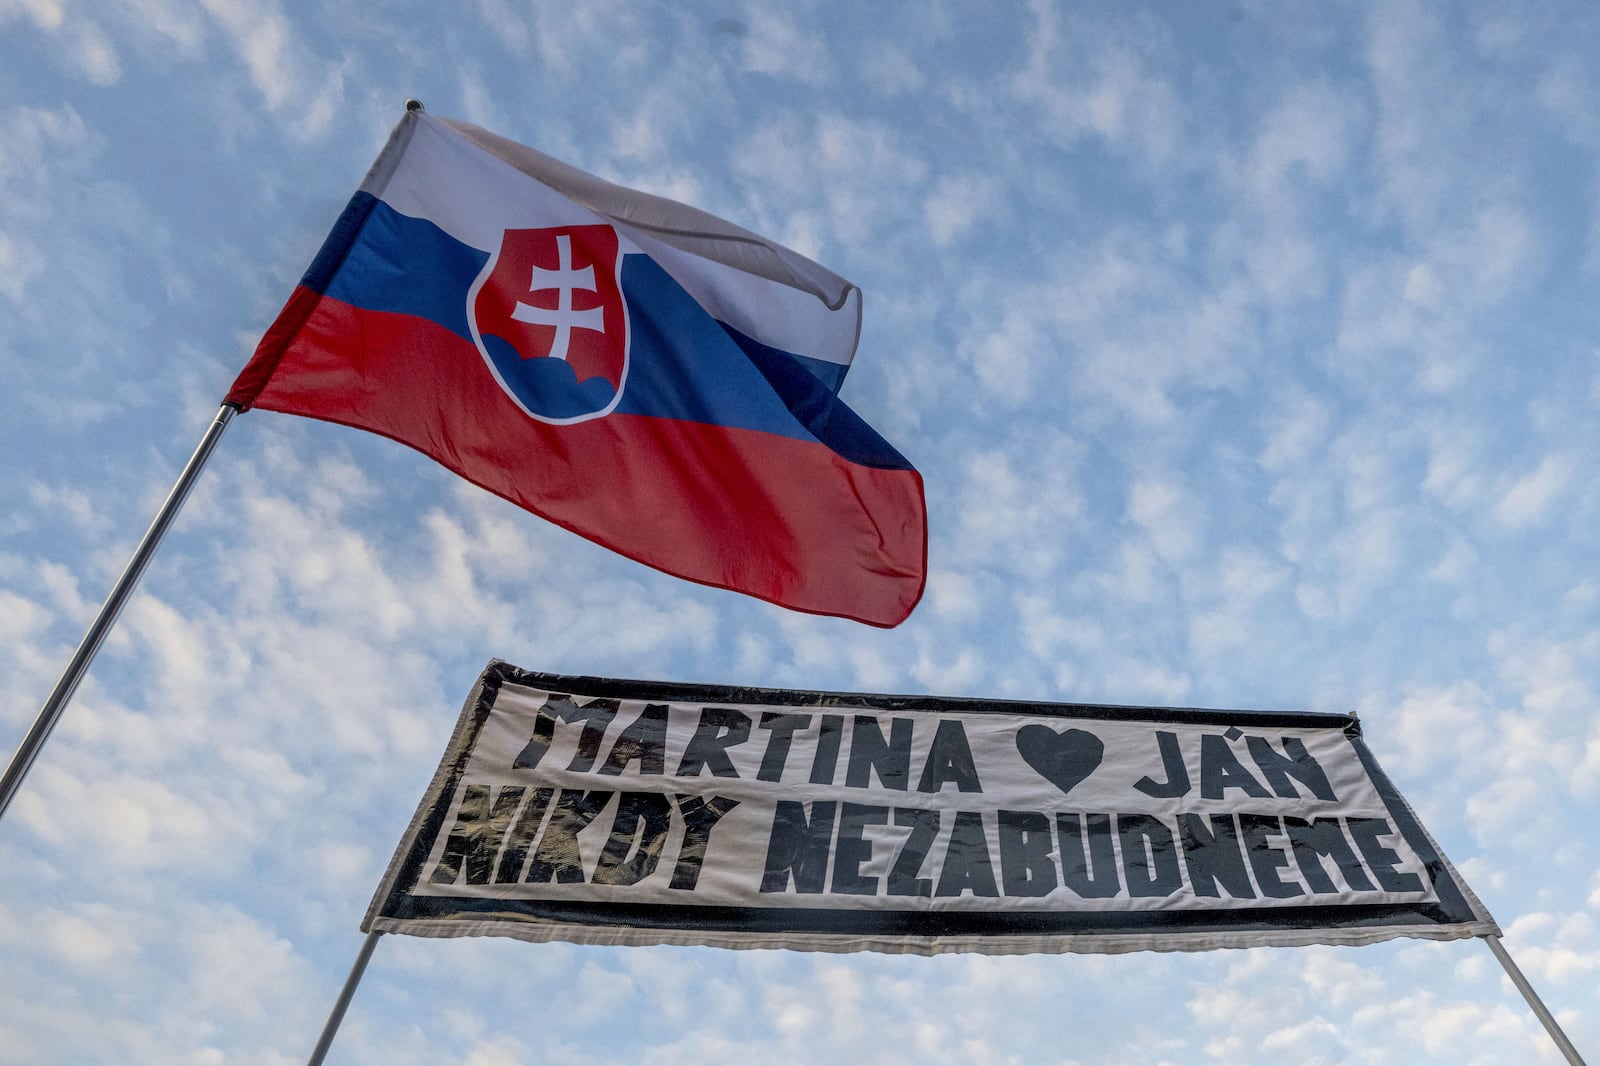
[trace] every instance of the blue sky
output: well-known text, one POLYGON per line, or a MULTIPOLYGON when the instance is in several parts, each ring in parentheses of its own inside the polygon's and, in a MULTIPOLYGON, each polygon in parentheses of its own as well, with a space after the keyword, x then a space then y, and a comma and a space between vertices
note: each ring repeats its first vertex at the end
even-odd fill
MULTIPOLYGON (((542 671, 824 689, 1360 712, 1370 746, 1498 921, 1510 949, 1582 1051, 1600 1056, 1600 492, 1594 481, 1600 408, 1600 15, 1591 6, 1176 4, 386 4, 254 0, 0 0, 0 740, 19 739, 218 403, 411 97, 620 182, 685 200, 805 251, 865 290, 865 332, 843 396, 924 472, 931 522, 929 594, 893 632, 800 615, 658 575, 522 513, 387 440, 260 411, 238 420, 0 830, 0 1062, 294 1063, 304 1060, 361 940, 357 924, 481 667, 492 656, 542 671)), ((1476 941, 1174 955, 894 958, 383 939, 330 1061, 356 1063, 1364 1063, 1560 1061, 1485 946, 1476 941)))

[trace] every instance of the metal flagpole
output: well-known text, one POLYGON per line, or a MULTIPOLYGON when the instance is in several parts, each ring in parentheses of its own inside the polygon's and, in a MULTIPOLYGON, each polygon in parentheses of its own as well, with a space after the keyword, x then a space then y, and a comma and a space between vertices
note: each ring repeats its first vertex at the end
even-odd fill
POLYGON ((239 410, 236 406, 224 403, 137 547, 130 561, 81 642, 63 674, 0 778, 0 813, 2 817, 112 626, 227 425, 239 410))
POLYGON ((308 1060, 307 1066, 321 1066, 341 1023, 345 1013, 382 933, 373 929, 367 935, 336 1002, 330 1013, 317 1044, 308 1060))
POLYGON ((1495 956, 1541 1022, 1551 1038, 1572 1066, 1585 1066, 1584 1061, 1501 943, 1500 938, 1492 935, 1484 937, 1495 956))

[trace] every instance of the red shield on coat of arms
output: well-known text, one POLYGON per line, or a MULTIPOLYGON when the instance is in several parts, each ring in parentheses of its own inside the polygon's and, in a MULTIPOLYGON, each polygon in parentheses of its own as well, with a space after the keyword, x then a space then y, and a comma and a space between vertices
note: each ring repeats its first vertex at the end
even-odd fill
POLYGON ((486 264, 469 297, 469 318, 477 345, 503 387, 525 412, 547 422, 571 422, 604 415, 616 405, 625 382, 629 345, 628 315, 620 284, 619 236, 611 226, 599 224, 504 231, 499 249, 486 264))

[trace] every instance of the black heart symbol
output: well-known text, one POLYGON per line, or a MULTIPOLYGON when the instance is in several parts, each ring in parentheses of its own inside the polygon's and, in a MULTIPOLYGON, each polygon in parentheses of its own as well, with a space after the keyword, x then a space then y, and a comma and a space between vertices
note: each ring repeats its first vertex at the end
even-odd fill
POLYGON ((1102 763, 1104 744, 1095 734, 1076 728, 1069 728, 1059 733, 1043 725, 1030 724, 1022 727, 1016 734, 1016 746, 1025 761, 1042 776, 1053 783, 1065 794, 1088 777, 1102 763))

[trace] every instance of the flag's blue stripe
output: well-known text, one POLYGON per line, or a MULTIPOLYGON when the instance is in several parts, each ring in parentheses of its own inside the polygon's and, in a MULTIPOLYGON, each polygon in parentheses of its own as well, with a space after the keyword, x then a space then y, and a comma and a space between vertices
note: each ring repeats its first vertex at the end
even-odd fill
POLYGON ((378 201, 369 194, 359 192, 353 196, 327 236, 301 280, 303 286, 318 292, 324 292, 361 234, 363 227, 378 201))
MULTIPOLYGON (((910 469, 911 464, 834 395, 833 387, 809 369, 819 362, 761 344, 714 319, 647 255, 629 255, 624 259, 622 285, 629 304, 632 336, 629 375, 618 412, 764 431, 798 439, 815 439, 850 461, 877 468, 910 469)), ((429 221, 410 218, 363 192, 354 197, 334 230, 352 234, 347 240, 329 241, 302 281, 308 287, 359 308, 424 317, 470 341, 466 302, 468 290, 489 257, 485 252, 462 244, 429 221)))
POLYGON ((731 325, 721 323, 731 338, 754 360, 760 360, 764 355, 773 354, 801 365, 831 393, 837 393, 849 368, 847 365, 809 357, 770 346, 747 336, 731 325))
POLYGON ((720 324, 763 375, 772 389, 781 398, 792 415, 809 429, 812 435, 828 444, 838 453, 869 466, 910 469, 912 465, 835 395, 847 367, 818 360, 806 359, 767 345, 746 336, 731 326, 720 324), (829 373, 829 378, 820 378, 819 372, 829 373))
POLYGON ((433 223, 403 216, 367 193, 357 193, 340 222, 364 211, 364 223, 335 271, 317 277, 321 255, 301 283, 331 297, 367 310, 406 314, 431 320, 471 342, 472 337, 466 315, 466 293, 490 256, 486 253, 456 241, 433 223))

